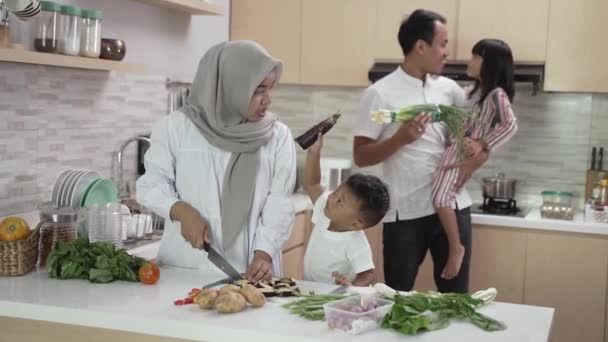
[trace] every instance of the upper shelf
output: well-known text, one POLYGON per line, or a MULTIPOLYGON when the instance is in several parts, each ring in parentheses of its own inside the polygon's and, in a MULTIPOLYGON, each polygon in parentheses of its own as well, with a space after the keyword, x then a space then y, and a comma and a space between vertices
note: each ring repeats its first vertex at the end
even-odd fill
POLYGON ((203 0, 134 0, 140 2, 149 4, 155 6, 166 8, 188 13, 194 15, 223 15, 223 10, 222 6, 209 3, 203 0))
POLYGON ((21 63, 46 65, 73 68, 114 71, 140 74, 145 73, 145 66, 138 64, 131 64, 122 62, 99 59, 82 57, 70 56, 48 53, 43 53, 19 49, 0 48, 0 61, 14 62, 21 63))

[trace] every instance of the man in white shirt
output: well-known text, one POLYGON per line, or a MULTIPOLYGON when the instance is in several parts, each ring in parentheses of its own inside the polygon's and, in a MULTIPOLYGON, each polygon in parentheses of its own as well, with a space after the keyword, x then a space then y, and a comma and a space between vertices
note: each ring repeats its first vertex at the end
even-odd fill
MULTIPOLYGON (((395 109, 423 103, 455 105, 462 106, 466 100, 464 91, 452 80, 436 75, 440 74, 448 55, 446 20, 437 13, 417 9, 401 25, 398 36, 404 55, 404 63, 393 72, 365 90, 361 99, 354 141, 354 162, 361 167, 382 163, 383 179, 389 186, 391 207, 384 219, 383 244, 385 282, 395 289, 409 291, 413 287, 419 266, 430 248, 433 259, 435 281, 440 292, 468 292, 468 286, 471 239, 470 198, 466 190, 459 191, 456 198, 457 206, 456 211, 462 243, 466 250, 461 270, 457 277, 447 280, 440 277, 448 256, 448 242, 432 204, 431 191, 433 175, 438 167, 446 144, 447 132, 445 126, 439 123, 430 123, 429 115, 419 115, 416 119, 400 124, 381 125, 371 121, 370 112, 380 109, 395 109)), ((461 165, 460 188, 488 157, 486 153, 467 161, 461 165)))

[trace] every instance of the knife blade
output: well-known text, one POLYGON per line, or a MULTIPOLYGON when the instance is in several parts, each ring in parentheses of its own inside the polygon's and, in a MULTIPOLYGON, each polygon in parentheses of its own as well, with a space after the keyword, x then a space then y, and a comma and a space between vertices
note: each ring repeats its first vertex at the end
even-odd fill
POLYGON ((239 272, 220 254, 215 249, 211 247, 209 243, 205 242, 203 248, 208 254, 208 259, 215 265, 220 269, 233 280, 239 280, 244 279, 240 272, 239 272))
POLYGON ((232 281, 232 278, 228 277, 208 284, 204 286, 203 285, 203 289, 209 289, 217 286, 220 285, 226 284, 232 281))
POLYGON ((343 294, 347 292, 348 286, 342 285, 329 292, 329 294, 343 294))

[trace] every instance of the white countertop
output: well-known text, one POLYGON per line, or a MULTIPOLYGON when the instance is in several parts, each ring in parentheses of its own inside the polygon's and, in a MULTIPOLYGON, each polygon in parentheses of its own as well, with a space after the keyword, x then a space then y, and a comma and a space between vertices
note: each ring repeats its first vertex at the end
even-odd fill
POLYGON ((529 229, 578 233, 602 235, 608 235, 608 224, 585 222, 583 211, 578 211, 572 221, 565 220, 549 219, 541 218, 540 210, 535 208, 530 211, 525 217, 520 217, 480 214, 472 214, 472 223, 476 225, 483 225, 529 229))
MULTIPOLYGON (((173 301, 184 297, 191 288, 199 287, 218 279, 218 275, 205 274, 195 270, 172 268, 161 268, 161 277, 156 285, 143 285, 138 283, 118 282, 107 284, 94 284, 80 280, 61 280, 49 279, 45 271, 35 271, 20 277, 0 277, 0 316, 61 323, 201 341, 287 341, 338 341, 472 341, 547 341, 555 309, 540 307, 501 303, 493 303, 480 309, 481 312, 504 322, 508 327, 506 331, 487 333, 469 323, 453 321, 448 328, 414 337, 406 337, 389 330, 380 329, 356 336, 328 329, 322 322, 313 322, 290 314, 278 304, 270 302, 261 309, 248 308, 238 314, 219 314, 214 311, 202 311, 196 305, 174 306, 173 301)), ((301 281, 300 287, 307 290, 314 290, 318 293, 328 292, 336 286, 301 281)))

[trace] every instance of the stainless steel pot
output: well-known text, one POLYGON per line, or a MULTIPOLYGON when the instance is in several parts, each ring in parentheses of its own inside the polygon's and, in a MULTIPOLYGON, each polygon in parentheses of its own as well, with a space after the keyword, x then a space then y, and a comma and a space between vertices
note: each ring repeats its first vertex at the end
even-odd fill
POLYGON ((482 178, 482 190, 483 196, 487 198, 502 199, 515 199, 515 188, 516 180, 505 177, 504 173, 500 173, 493 177, 486 177, 482 178))

